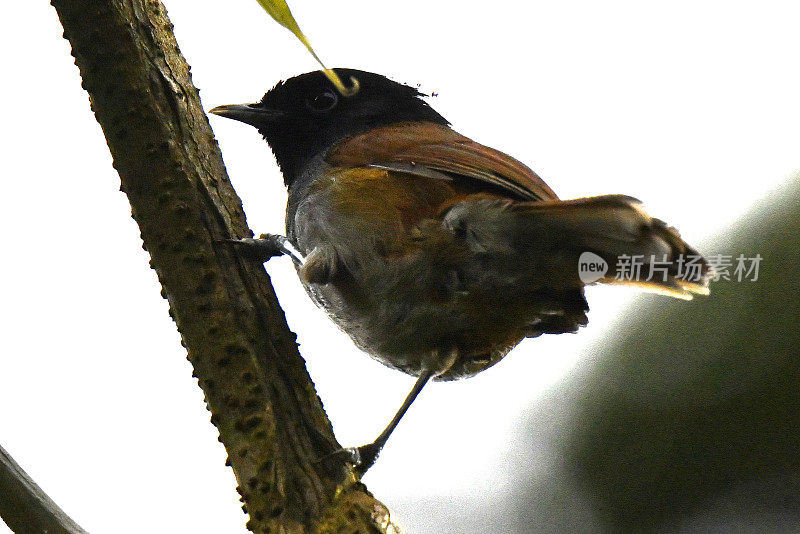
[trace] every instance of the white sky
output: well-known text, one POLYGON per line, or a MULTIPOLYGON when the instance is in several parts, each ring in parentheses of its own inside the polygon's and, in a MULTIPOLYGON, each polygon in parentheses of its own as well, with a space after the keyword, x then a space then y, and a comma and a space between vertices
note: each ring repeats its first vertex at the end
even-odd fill
MULTIPOLYGON (((696 243, 721 232, 752 203, 800 168, 800 38, 797 2, 677 1, 668 4, 642 1, 472 2, 406 0, 402 2, 293 0, 292 7, 304 31, 329 65, 374 70, 440 95, 430 101, 461 133, 511 154, 533 167, 563 198, 622 192, 642 199, 650 212, 678 227, 686 239, 696 243)), ((53 9, 44 2, 14 2, 0 21, 0 47, 3 51, 3 205, 0 215, 3 243, 0 349, 0 442, 69 514, 90 532, 242 532, 245 517, 239 509, 232 476, 178 338, 124 197, 53 9)), ((414 502, 415 496, 468 495, 490 501, 503 486, 506 445, 527 408, 585 357, 588 345, 601 340, 630 294, 618 289, 592 288, 590 324, 581 334, 527 340, 499 365, 472 380, 429 386, 413 407, 364 482, 402 521, 418 522, 413 508, 392 507, 393 502, 414 502)), ((317 68, 295 38, 268 19, 254 1, 166 0, 181 48, 191 66, 205 106, 255 101, 279 79, 317 68)), ((385 426, 414 380, 364 357, 308 300, 287 260, 277 259, 267 266, 340 441, 347 446, 369 442, 385 426)), ((283 231, 285 193, 271 154, 255 130, 215 117, 212 121, 228 168, 255 233, 283 231)))

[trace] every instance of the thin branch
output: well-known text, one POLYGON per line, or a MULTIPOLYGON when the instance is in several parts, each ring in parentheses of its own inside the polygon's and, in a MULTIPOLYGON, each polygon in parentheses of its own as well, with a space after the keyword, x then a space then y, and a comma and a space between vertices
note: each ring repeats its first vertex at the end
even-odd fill
POLYGON ((339 447, 263 267, 239 258, 220 239, 250 235, 240 201, 228 180, 218 147, 190 77, 189 68, 178 49, 163 5, 157 0, 52 0, 69 40, 95 115, 102 127, 134 216, 185 346, 239 485, 238 489, 250 518, 247 528, 258 533, 353 532, 395 532, 386 508, 371 496, 338 455, 322 463, 318 460, 339 447))
POLYGON ((44 532, 51 534, 88 534, 62 510, 55 504, 0 445, 0 516, 14 533, 21 534, 40 534, 44 532))

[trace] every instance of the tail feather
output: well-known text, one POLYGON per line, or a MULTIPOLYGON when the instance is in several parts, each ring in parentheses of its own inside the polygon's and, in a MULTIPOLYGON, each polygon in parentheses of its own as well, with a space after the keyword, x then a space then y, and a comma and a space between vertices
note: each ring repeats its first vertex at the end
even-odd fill
POLYGON ((564 201, 515 204, 514 208, 523 211, 530 230, 550 233, 561 239, 560 248, 579 253, 579 262, 576 268, 583 283, 603 283, 633 286, 648 291, 690 300, 693 294, 709 294, 708 284, 713 272, 707 260, 681 238, 677 230, 646 213, 637 199, 621 195, 607 195, 564 201), (587 264, 593 257, 601 259, 608 268, 603 273, 603 264, 598 261, 593 270, 587 264))
POLYGON ((580 287, 592 283, 622 284, 689 300, 693 294, 708 294, 708 283, 713 271, 706 259, 684 241, 675 229, 648 215, 635 198, 621 195, 608 195, 564 201, 517 202, 486 197, 470 199, 451 207, 444 219, 444 224, 465 241, 483 262, 491 260, 493 277, 502 277, 508 284, 531 288, 551 287, 558 288, 580 287))

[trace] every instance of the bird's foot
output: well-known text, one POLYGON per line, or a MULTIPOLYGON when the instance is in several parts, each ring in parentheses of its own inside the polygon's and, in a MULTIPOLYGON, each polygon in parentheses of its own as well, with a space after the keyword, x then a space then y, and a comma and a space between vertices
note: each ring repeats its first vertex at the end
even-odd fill
POLYGON ((327 455, 319 461, 322 461, 334 458, 339 458, 353 465, 354 470, 359 477, 364 475, 368 469, 372 467, 376 461, 382 449, 382 445, 375 443, 371 443, 366 445, 355 447, 342 448, 327 455))
POLYGON ((258 261, 265 262, 274 256, 287 255, 296 263, 300 265, 304 263, 305 259, 286 237, 278 234, 262 234, 259 238, 225 239, 220 241, 232 244, 243 251, 244 255, 258 261))

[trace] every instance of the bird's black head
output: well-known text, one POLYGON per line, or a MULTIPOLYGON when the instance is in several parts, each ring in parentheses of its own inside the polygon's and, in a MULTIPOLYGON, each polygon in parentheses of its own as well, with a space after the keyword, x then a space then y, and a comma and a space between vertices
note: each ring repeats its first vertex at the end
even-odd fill
POLYGON ((211 110, 215 114, 241 121, 256 127, 270 144, 288 186, 294 181, 304 164, 342 139, 377 127, 410 121, 424 121, 447 124, 446 120, 421 99, 422 94, 414 88, 392 81, 382 75, 351 69, 338 68, 334 70, 346 84, 352 83, 351 78, 356 78, 359 90, 351 96, 343 96, 321 71, 306 73, 279 83, 265 95, 261 101, 253 104, 220 106, 211 110))

